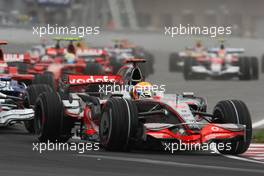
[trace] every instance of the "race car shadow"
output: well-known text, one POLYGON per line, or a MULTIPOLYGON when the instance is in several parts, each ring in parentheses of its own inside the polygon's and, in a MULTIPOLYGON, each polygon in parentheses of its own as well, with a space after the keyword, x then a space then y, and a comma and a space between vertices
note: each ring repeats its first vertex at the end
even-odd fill
POLYGON ((12 125, 14 126, 10 126, 0 127, 0 132, 1 136, 3 134, 10 134, 14 135, 12 134, 19 135, 29 135, 29 133, 24 129, 22 125, 12 125))
POLYGON ((219 156, 219 154, 214 152, 210 150, 183 150, 179 151, 179 150, 173 152, 169 151, 165 151, 161 149, 160 150, 156 149, 132 149, 127 151, 119 152, 111 151, 107 151, 101 148, 99 152, 104 152, 117 154, 120 153, 131 155, 139 155, 160 156, 196 156, 219 156))

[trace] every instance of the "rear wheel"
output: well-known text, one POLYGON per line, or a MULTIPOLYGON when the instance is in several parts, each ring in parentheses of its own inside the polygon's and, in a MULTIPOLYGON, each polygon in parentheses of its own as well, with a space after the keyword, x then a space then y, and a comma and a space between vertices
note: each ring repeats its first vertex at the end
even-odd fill
POLYGON ((250 72, 250 61, 248 57, 242 57, 240 58, 239 59, 239 64, 240 72, 239 79, 242 80, 250 80, 251 77, 250 72))
POLYGON ((51 72, 44 72, 44 74, 35 75, 35 77, 32 82, 32 84, 44 84, 49 85, 54 91, 55 89, 55 83, 53 75, 51 72))
POLYGON ((180 57, 178 53, 172 53, 169 58, 169 70, 170 72, 174 72, 181 71, 181 67, 179 65, 178 67, 179 60, 180 62, 180 57))
POLYGON ((184 79, 187 80, 191 80, 193 77, 192 72, 192 68, 193 62, 192 58, 188 58, 190 57, 184 59, 184 65, 183 69, 184 79))
POLYGON ((110 59, 110 64, 113 68, 113 74, 116 74, 122 66, 123 65, 119 62, 118 62, 116 58, 112 57, 110 59))
POLYGON ((223 150, 219 150, 220 153, 227 154, 232 154, 232 155, 244 153, 248 148, 250 144, 252 135, 252 124, 250 114, 248 109, 244 102, 243 102, 239 100, 228 100, 224 101, 220 101, 215 107, 213 113, 214 117, 218 120, 214 121, 217 123, 226 123, 241 124, 246 126, 245 138, 233 139, 230 140, 223 143, 229 143, 231 144, 230 148, 228 147, 223 150))
POLYGON ((258 58, 254 57, 252 57, 251 60, 251 78, 254 80, 258 80, 259 78, 259 63, 258 58))
POLYGON ((38 137, 39 141, 44 142, 50 141, 55 142, 66 142, 71 136, 71 129, 73 125, 74 124, 69 121, 64 117, 63 106, 63 105, 60 98, 58 94, 54 92, 46 92, 42 94, 41 94, 37 100, 35 106, 35 126, 36 134, 38 137))
MULTIPOLYGON (((101 65, 97 63, 87 63, 86 67, 84 71, 84 74, 87 75, 103 75, 104 73, 104 71, 101 65)), ((99 92, 100 88, 101 87, 97 84, 92 84, 88 86, 86 90, 88 92, 99 92)))
POLYGON ((29 64, 22 62, 8 62, 8 66, 11 67, 16 67, 18 72, 18 73, 22 74, 26 74, 29 67, 29 64))
MULTIPOLYGON (((52 88, 51 90, 50 86, 43 84, 40 84, 36 85, 32 85, 27 88, 26 95, 25 106, 26 108, 30 108, 35 105, 36 100, 41 93, 48 92, 52 92, 52 88)), ((26 128, 29 133, 33 133, 35 132, 34 125, 34 119, 27 121, 24 122, 25 129, 26 128)))
POLYGON ((89 75, 103 75, 104 73, 104 71, 101 65, 97 63, 87 63, 86 67, 84 71, 84 74, 89 75))
POLYGON ((262 73, 264 73, 264 56, 263 54, 261 61, 261 65, 262 73))
POLYGON ((136 105, 132 101, 123 99, 124 98, 110 98, 107 102, 103 110, 100 122, 99 130, 100 140, 103 147, 108 150, 112 150, 119 151, 126 150, 128 149, 130 145, 132 140, 136 135, 138 124, 138 119, 137 115, 138 113, 136 105))

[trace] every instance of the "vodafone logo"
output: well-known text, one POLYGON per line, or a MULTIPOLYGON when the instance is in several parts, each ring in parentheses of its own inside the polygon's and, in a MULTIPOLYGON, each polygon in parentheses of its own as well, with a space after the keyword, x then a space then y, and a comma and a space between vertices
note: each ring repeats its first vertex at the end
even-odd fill
POLYGON ((98 83, 102 82, 103 83, 112 82, 116 82, 120 80, 120 77, 118 76, 83 76, 73 75, 69 75, 69 83, 71 84, 75 84, 92 83, 98 83))

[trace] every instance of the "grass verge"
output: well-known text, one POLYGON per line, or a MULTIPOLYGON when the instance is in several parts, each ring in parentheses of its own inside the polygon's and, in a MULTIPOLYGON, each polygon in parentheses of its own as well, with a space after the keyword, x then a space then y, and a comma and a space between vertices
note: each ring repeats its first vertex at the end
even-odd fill
POLYGON ((258 130, 253 133, 253 142, 258 143, 264 143, 264 129, 260 129, 262 130, 258 130))

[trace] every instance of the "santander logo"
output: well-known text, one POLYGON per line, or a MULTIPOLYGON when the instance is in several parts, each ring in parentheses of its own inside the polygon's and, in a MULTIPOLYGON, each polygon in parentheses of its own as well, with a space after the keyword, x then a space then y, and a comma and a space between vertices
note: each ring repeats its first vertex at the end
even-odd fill
POLYGON ((71 84, 75 84, 92 83, 99 83, 116 82, 120 81, 120 76, 107 76, 95 75, 91 76, 75 75, 69 75, 69 83, 71 84))
POLYGON ((4 54, 4 61, 8 62, 23 61, 24 59, 24 55, 22 54, 4 54))

